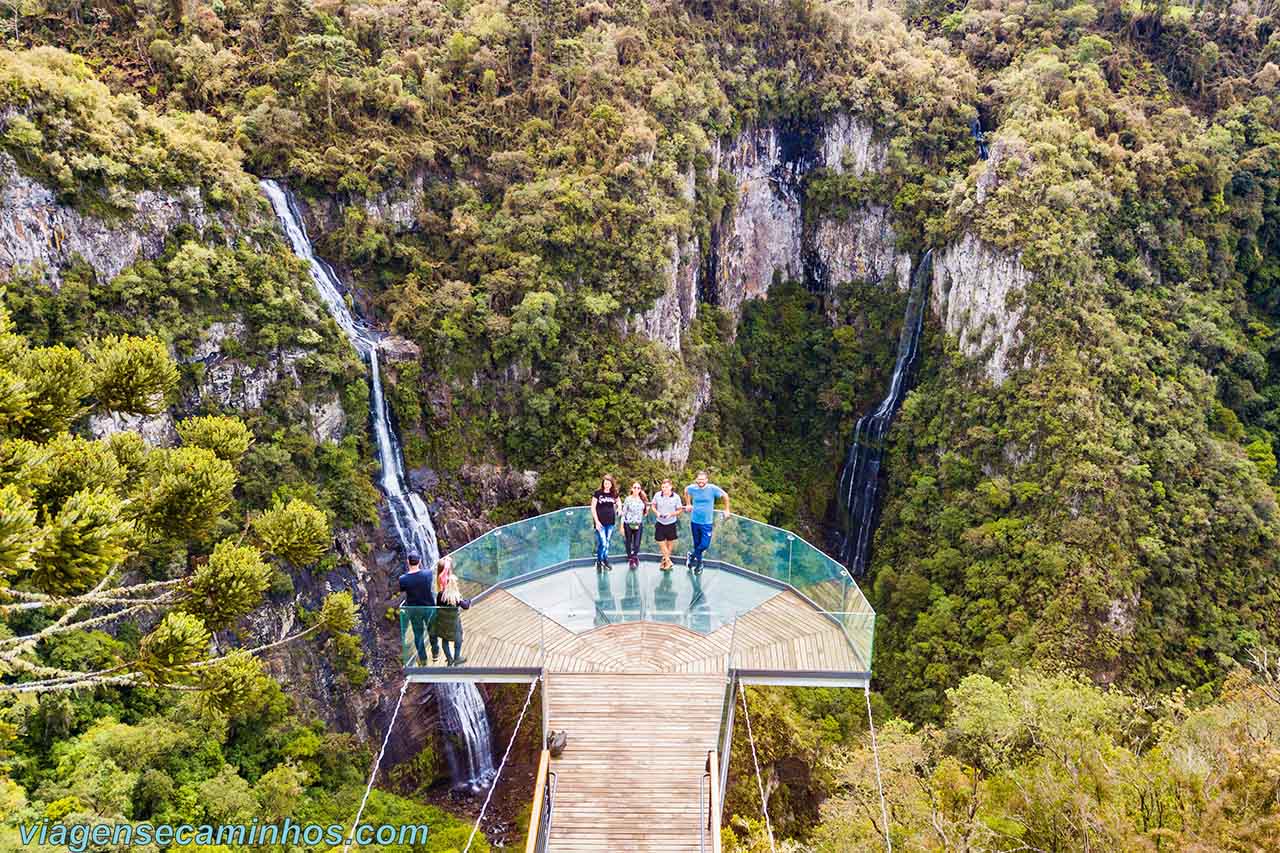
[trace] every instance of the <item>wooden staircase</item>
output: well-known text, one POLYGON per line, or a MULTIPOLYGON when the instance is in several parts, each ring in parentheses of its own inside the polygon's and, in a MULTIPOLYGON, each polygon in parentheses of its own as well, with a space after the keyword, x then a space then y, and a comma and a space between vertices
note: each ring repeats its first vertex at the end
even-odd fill
MULTIPOLYGON (((551 769, 557 774, 557 787, 548 849, 554 853, 698 853, 708 751, 716 749, 726 682, 724 676, 633 672, 591 673, 549 672, 545 682, 550 728, 567 730, 568 744, 562 756, 552 761, 551 769)), ((705 850, 714 849, 708 835, 705 850)))

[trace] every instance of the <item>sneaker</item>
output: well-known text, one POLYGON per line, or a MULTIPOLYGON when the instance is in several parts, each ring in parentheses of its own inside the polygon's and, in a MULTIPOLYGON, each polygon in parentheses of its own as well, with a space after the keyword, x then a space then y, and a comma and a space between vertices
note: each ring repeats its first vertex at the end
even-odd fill
POLYGON ((686 556, 686 566, 691 568, 694 564, 694 558, 692 552, 688 552, 686 556))
POLYGON ((432 665, 439 665, 440 656, 438 653, 432 654, 431 661, 432 665))
POLYGON ((464 656, 459 655, 453 662, 452 666, 460 666, 466 662, 467 658, 464 656))
POLYGON ((701 564, 693 569, 693 574, 700 576, 703 570, 701 564))
POLYGON ((607 557, 602 562, 603 569, 607 571, 611 571, 612 567, 607 557))

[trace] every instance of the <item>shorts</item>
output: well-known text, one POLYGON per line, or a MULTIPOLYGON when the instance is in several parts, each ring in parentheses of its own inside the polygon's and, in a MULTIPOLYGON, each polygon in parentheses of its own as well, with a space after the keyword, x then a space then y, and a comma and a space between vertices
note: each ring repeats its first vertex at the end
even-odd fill
POLYGON ((678 524, 675 522, 665 524, 660 522, 655 525, 655 541, 661 542, 664 541, 677 541, 678 537, 678 524))

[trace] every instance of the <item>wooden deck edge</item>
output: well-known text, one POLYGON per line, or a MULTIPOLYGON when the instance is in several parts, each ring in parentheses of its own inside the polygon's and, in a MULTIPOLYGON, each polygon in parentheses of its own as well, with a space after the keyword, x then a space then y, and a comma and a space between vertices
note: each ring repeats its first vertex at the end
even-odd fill
POLYGON ((406 680, 417 683, 439 683, 462 682, 485 683, 531 683, 543 675, 544 670, 540 667, 535 668, 461 667, 450 668, 438 667, 412 667, 403 669, 406 680))
POLYGON ((733 669, 733 675, 745 685, 799 686, 810 687, 845 687, 864 688, 870 684, 871 672, 816 671, 753 669, 733 669))
POLYGON ((549 750, 543 749, 540 756, 525 849, 526 853, 536 853, 538 839, 538 833, 540 826, 549 766, 550 756, 549 750))

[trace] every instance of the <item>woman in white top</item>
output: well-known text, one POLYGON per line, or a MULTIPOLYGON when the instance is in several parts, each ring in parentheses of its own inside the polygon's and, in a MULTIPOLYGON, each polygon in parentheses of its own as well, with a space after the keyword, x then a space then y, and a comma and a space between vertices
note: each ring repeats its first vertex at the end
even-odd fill
POLYGON ((629 495, 623 500, 621 516, 629 568, 634 569, 638 568, 644 517, 649 507, 648 498, 639 482, 633 482, 631 486, 629 495))
POLYGON ((671 555, 678 537, 678 517, 684 510, 683 498, 673 492, 673 482, 669 478, 662 481, 660 493, 654 496, 650 506, 656 516, 655 537, 662 554, 661 569, 670 571, 673 566, 671 555))

